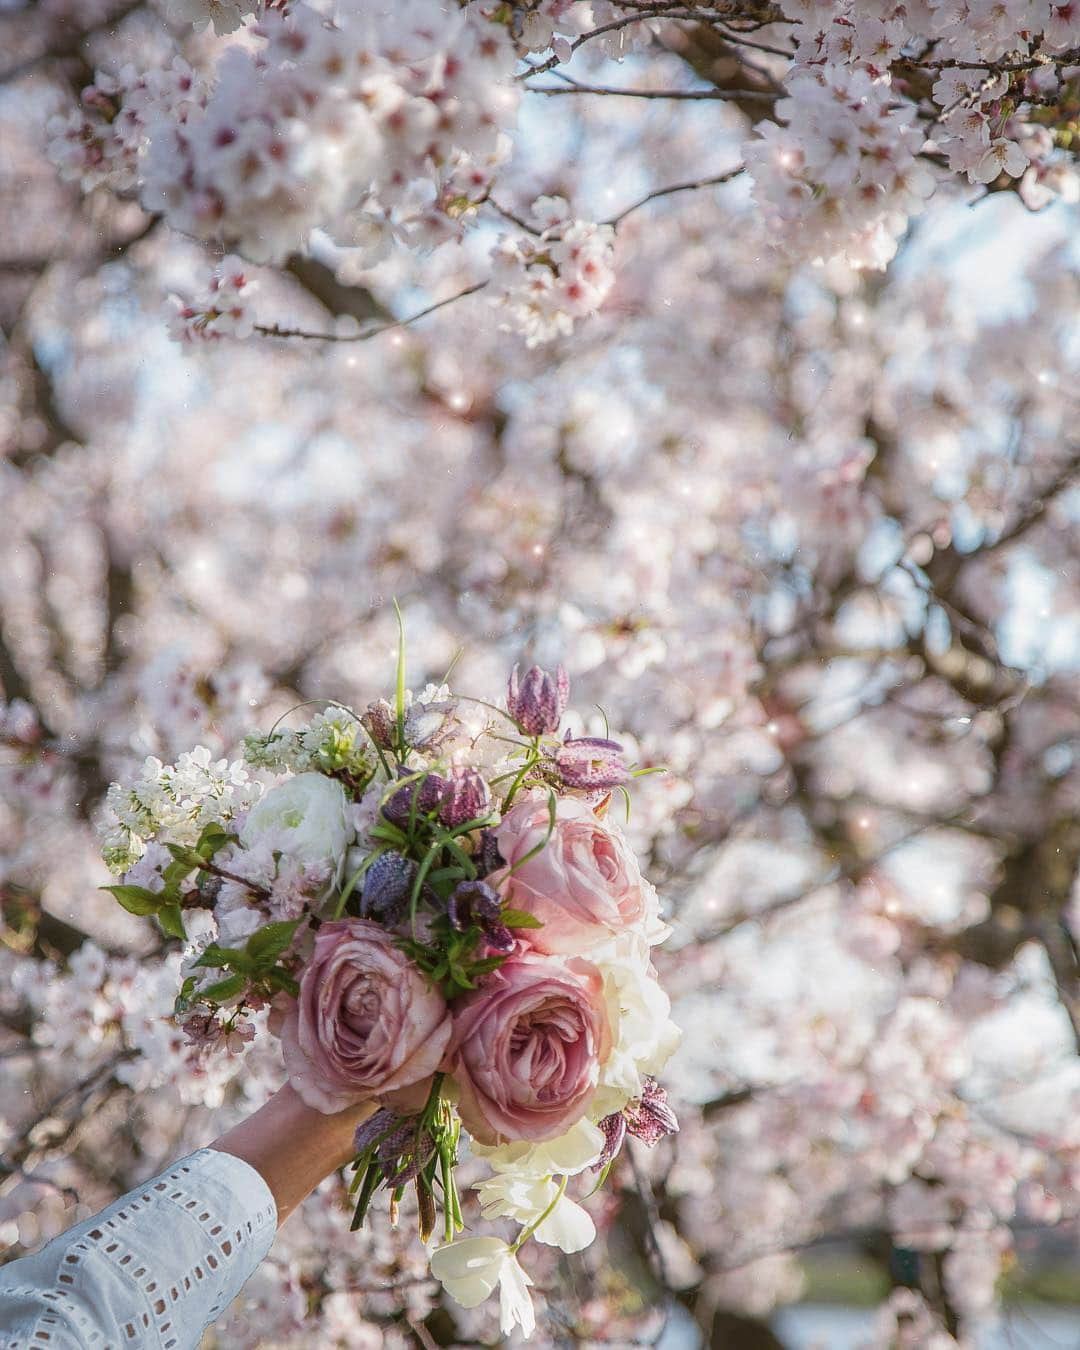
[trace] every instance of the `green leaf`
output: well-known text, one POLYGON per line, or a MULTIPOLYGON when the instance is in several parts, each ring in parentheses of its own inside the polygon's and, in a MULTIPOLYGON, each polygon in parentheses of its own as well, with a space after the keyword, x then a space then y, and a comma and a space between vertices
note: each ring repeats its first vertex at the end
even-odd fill
POLYGON ((216 1002, 225 1002, 246 988, 248 981, 245 975, 237 973, 232 975, 209 986, 201 992, 201 998, 216 1002))
POLYGON ((507 960, 507 955, 499 955, 486 958, 470 963, 468 969, 471 976, 486 974, 500 967, 507 960))
POLYGON ((586 1199, 596 1194, 604 1185, 608 1177, 613 1165, 614 1159, 609 1159, 602 1169, 598 1179, 592 1190, 586 1195, 586 1199))
POLYGON ((510 929, 538 929, 544 926, 542 922, 533 915, 521 910, 511 908, 502 910, 500 914, 501 921, 510 929))
POLYGON ((468 875, 462 866, 446 866, 432 871, 428 877, 429 884, 435 885, 447 881, 455 881, 466 879, 468 875))
POLYGON ((246 943, 245 950, 257 968, 265 968, 273 965, 277 960, 289 947, 301 920, 297 919, 292 921, 283 921, 271 922, 251 935, 246 943))
POLYGON ((233 949, 224 948, 215 943, 210 943, 194 962, 194 966, 214 969, 221 968, 229 968, 237 964, 237 957, 243 960, 244 954, 233 949))
POLYGON ((191 997, 195 989, 196 977, 188 976, 184 981, 176 997, 174 1005, 174 1014, 178 1016, 187 1011, 191 1003, 191 997))
POLYGON ((278 967, 270 971, 267 976, 267 981, 272 988, 285 992, 295 998, 299 998, 300 988, 299 984, 292 974, 282 968, 278 967))
POLYGON ((176 862, 185 866, 189 871, 201 867, 205 860, 196 849, 186 846, 167 842, 166 847, 176 862))
POLYGON ((236 840, 238 836, 228 831, 219 822, 210 822, 203 828, 196 846, 195 850, 202 860, 209 861, 225 845, 236 840))
POLYGON ((398 752, 403 754, 404 748, 405 705, 405 660, 406 646, 404 621, 398 601, 394 597, 393 604, 397 620, 399 633, 395 693, 395 707, 397 730, 398 752))
POLYGON ((375 1191, 383 1178, 382 1170, 378 1163, 372 1162, 368 1167, 365 1173, 359 1197, 350 1227, 350 1231, 355 1231, 361 1227, 375 1191))
POLYGON ((162 895, 139 886, 123 884, 103 886, 102 889, 112 894, 124 909, 137 916, 145 916, 156 913, 166 901, 162 895))
POLYGON ((167 935, 183 940, 187 937, 179 904, 165 904, 157 912, 158 922, 163 932, 167 935))

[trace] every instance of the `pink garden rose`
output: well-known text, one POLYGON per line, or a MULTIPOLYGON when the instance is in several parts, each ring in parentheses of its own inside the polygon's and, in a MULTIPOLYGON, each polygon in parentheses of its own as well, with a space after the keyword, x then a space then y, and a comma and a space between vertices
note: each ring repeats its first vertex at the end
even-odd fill
POLYGON ((540 1141, 561 1136, 584 1114, 596 1084, 600 1067, 611 1052, 611 1034, 604 1001, 602 976, 591 963, 578 959, 564 962, 529 953, 508 960, 486 980, 482 988, 455 1003, 453 1037, 446 1061, 460 1092, 459 1114, 472 1135, 483 1144, 495 1144, 519 1140, 540 1141))
POLYGON ((511 907, 527 911, 542 922, 543 928, 522 930, 516 935, 538 951, 550 954, 571 954, 583 952, 648 916, 655 893, 641 875, 632 850, 617 829, 606 827, 587 803, 573 797, 558 800, 555 829, 546 845, 515 872, 512 867, 545 839, 550 823, 548 799, 532 797, 514 806, 499 825, 496 836, 499 849, 508 866, 487 878, 511 907))
POLYGON ((292 1086, 307 1104, 328 1114, 361 1101, 412 1089, 406 1096, 421 1105, 431 1076, 438 1067, 451 1036, 452 1025, 445 1001, 379 925, 362 920, 348 919, 323 924, 315 940, 314 951, 301 979, 299 997, 287 1014, 281 1032, 284 1061, 292 1086))

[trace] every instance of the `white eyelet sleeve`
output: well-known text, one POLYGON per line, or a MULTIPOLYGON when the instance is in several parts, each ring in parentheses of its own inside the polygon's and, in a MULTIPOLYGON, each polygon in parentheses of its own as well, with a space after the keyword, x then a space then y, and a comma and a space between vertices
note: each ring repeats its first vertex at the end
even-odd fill
POLYGON ((0 1268, 0 1348, 13 1350, 195 1350, 205 1330, 228 1306, 269 1250, 276 1232, 276 1206, 265 1181, 249 1164, 227 1153, 206 1148, 186 1157, 96 1215, 60 1235, 40 1251, 0 1268))

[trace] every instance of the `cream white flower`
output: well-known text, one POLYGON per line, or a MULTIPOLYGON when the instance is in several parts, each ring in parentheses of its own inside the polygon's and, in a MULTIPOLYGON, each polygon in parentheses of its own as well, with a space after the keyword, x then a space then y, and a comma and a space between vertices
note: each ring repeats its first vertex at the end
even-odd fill
POLYGON ((583 1118, 561 1137, 538 1143, 521 1141, 499 1146, 485 1146, 474 1140, 470 1146, 473 1153, 482 1158, 497 1172, 507 1172, 534 1177, 546 1177, 552 1174, 576 1175, 594 1163, 602 1151, 605 1143, 603 1134, 595 1124, 583 1118))
POLYGON ((528 1288, 533 1283, 517 1262, 516 1255, 504 1240, 492 1237, 470 1237, 444 1245, 431 1255, 431 1273, 462 1307, 477 1307, 498 1287, 500 1296, 500 1328, 504 1336, 509 1335, 519 1324, 526 1339, 535 1330, 535 1317, 528 1288))
POLYGON ((596 1232, 593 1220, 584 1208, 560 1192, 560 1187, 553 1178, 502 1172, 475 1184, 485 1219, 511 1218, 527 1228, 545 1216, 532 1233, 536 1240, 569 1253, 581 1251, 594 1241, 596 1232))
POLYGON ((632 936, 617 938, 596 962, 604 976, 605 997, 614 1041, 612 1052, 602 1067, 600 1081, 589 1112, 596 1120, 620 1109, 631 1099, 641 1094, 643 1075, 660 1073, 680 1041, 681 1032, 670 1017, 670 1000, 656 978, 648 961, 647 950, 642 951, 632 936))
POLYGON ((324 866, 339 880, 353 835, 345 793, 340 783, 319 773, 311 772, 297 775, 269 791, 251 810, 240 831, 240 841, 247 849, 263 841, 310 867, 324 866))

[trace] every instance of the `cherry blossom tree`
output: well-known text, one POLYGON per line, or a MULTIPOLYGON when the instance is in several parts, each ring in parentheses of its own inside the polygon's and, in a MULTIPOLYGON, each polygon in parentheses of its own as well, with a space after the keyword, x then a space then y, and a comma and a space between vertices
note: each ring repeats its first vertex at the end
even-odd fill
MULTIPOLYGON (((651 1154, 630 1149, 590 1206, 602 1236, 586 1257, 531 1265, 549 1343, 652 1344, 688 1313, 711 1345, 766 1344, 771 1310, 800 1296, 815 1255, 835 1244, 860 1251, 881 1295, 873 1346, 968 1346, 998 1310, 1001 1276, 1077 1239, 1080 1214, 1080 698, 1077 171, 1080 13, 1073 4, 596 1, 229 4, 222 0, 0 2, 0 502, 0 1060, 0 1232, 17 1256, 246 1112, 281 1081, 281 1063, 244 1041, 208 1057, 170 1023, 182 949, 100 893, 105 794, 152 756, 199 775, 298 703, 335 698, 361 707, 384 687, 396 641, 392 597, 405 611, 413 686, 445 672, 495 698, 514 659, 567 664, 594 735, 616 727, 637 761, 666 770, 639 781, 629 826, 676 931, 660 962, 687 1037, 669 1073, 683 1128, 651 1154)), ((352 1235, 336 1183, 307 1202, 216 1336, 221 1346, 494 1344, 488 1316, 442 1303, 408 1223, 352 1235)))

